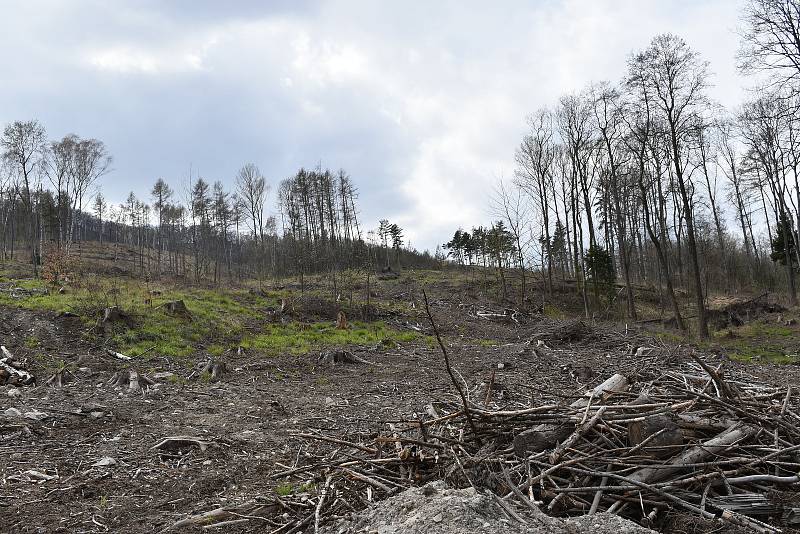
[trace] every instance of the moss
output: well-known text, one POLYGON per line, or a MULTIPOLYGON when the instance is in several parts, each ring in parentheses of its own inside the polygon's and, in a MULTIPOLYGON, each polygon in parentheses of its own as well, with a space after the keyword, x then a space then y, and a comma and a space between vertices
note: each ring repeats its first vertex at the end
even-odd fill
POLYGON ((800 359, 796 347, 800 345, 800 334, 797 329, 761 320, 757 320, 739 327, 731 327, 714 333, 714 341, 720 345, 732 359, 749 362, 792 363, 799 363, 800 359))

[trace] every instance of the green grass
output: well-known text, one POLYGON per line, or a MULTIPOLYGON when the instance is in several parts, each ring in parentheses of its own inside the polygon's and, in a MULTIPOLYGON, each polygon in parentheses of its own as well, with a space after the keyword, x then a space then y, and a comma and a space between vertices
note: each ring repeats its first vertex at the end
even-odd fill
POLYGON ((243 340, 241 345, 246 349, 253 349, 269 354, 277 354, 285 352, 296 354, 304 354, 329 346, 366 345, 373 345, 388 340, 392 342, 409 342, 418 339, 419 335, 413 332, 402 332, 390 329, 385 323, 379 322, 369 323, 355 322, 351 323, 351 328, 344 330, 336 329, 332 323, 320 323, 302 324, 294 322, 286 325, 267 325, 263 332, 243 340))
MULTIPOLYGON (((63 294, 37 280, 17 280, 14 285, 27 289, 50 289, 50 293, 18 299, 11 298, 9 293, 0 293, 0 304, 33 310, 55 312, 70 311, 79 315, 89 336, 98 336, 97 322, 104 308, 117 305, 133 320, 130 326, 120 323, 111 326, 110 347, 129 356, 148 359, 155 357, 185 358, 197 353, 218 357, 238 346, 272 355, 283 353, 301 354, 332 346, 388 344, 413 341, 421 336, 417 333, 393 330, 382 322, 351 322, 351 329, 337 330, 333 322, 273 324, 267 323, 267 310, 277 308, 286 291, 252 292, 245 289, 210 289, 168 287, 125 279, 111 279, 90 275, 78 286, 69 286, 63 294), (191 319, 169 315, 159 304, 182 299, 191 314, 191 319), (156 288, 163 292, 150 301, 149 290, 156 288)), ((34 349, 39 346, 39 340, 31 335, 25 342, 27 347, 34 349)))
POLYGON ((275 488, 275 493, 282 497, 286 497, 298 493, 307 493, 315 488, 315 484, 308 482, 296 487, 290 483, 281 484, 275 488))
POLYGON ((733 327, 714 332, 713 337, 715 342, 722 346, 731 359, 746 362, 766 362, 783 364, 800 363, 800 358, 797 347, 800 347, 800 331, 796 328, 773 323, 761 319, 738 327, 733 327))

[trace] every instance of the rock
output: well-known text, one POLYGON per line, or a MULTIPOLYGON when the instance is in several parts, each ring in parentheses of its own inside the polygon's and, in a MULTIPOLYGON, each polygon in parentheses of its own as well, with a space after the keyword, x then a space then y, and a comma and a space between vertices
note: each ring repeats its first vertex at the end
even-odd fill
POLYGON ((9 408, 4 411, 4 415, 8 417, 20 418, 23 417, 22 413, 19 409, 15 408, 11 407, 13 408, 9 408))
POLYGON ((40 483, 52 480, 57 480, 59 477, 56 475, 48 475, 39 471, 33 470, 27 470, 22 474, 30 478, 30 482, 36 482, 40 483))
POLYGON ((24 413, 24 418, 39 421, 46 419, 46 418, 50 416, 46 413, 38 410, 34 409, 24 413))
POLYGON ((22 392, 17 388, 13 388, 12 386, 7 392, 7 396, 10 398, 21 398, 22 396, 22 392))
POLYGON ((90 465, 93 467, 105 467, 112 466, 117 464, 117 459, 110 457, 104 457, 90 465))
POLYGON ((168 371, 160 371, 162 372, 157 372, 152 374, 151 377, 154 379, 168 379, 175 376, 175 373, 168 371))

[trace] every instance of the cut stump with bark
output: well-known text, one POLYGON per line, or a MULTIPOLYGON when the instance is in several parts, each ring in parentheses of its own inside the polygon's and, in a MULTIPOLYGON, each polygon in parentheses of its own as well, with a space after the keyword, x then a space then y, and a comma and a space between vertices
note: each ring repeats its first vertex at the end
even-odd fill
POLYGON ((191 320, 192 316, 185 303, 183 300, 177 300, 164 303, 160 307, 164 309, 168 314, 173 316, 182 317, 191 320))

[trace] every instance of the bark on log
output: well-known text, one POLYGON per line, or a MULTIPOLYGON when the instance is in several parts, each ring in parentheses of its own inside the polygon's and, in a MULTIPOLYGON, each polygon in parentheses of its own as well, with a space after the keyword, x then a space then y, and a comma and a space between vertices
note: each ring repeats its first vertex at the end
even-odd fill
POLYGON ((654 437, 641 449, 644 453, 656 458, 662 458, 670 456, 678 449, 674 448, 683 444, 683 435, 672 417, 665 415, 654 415, 629 423, 628 428, 629 445, 634 446, 639 445, 652 436, 658 434, 654 437))
POLYGON ((687 465, 703 462, 710 457, 725 450, 737 442, 750 436, 756 432, 755 428, 748 426, 741 425, 732 427, 713 438, 676 456, 666 466, 645 467, 634 472, 628 478, 635 482, 652 483, 664 480, 675 474, 687 469, 687 465))
MULTIPOLYGON (((516 455, 522 457, 534 452, 539 452, 555 446, 566 439, 574 430, 571 426, 546 424, 541 424, 533 428, 522 432, 513 439, 514 450, 516 455)), ((615 374, 589 392, 582 398, 572 403, 570 407, 578 409, 585 408, 596 399, 604 400, 614 393, 625 391, 630 385, 629 380, 621 374, 615 374)))

